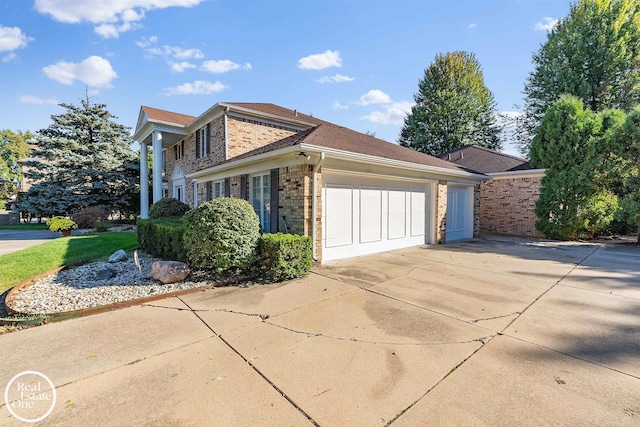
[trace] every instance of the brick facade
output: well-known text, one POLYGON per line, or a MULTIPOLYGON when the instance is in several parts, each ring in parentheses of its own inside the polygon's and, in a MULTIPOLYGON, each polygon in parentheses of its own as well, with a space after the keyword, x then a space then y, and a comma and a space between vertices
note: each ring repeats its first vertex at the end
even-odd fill
POLYGON ((435 243, 440 244, 446 243, 446 223, 447 201, 447 181, 439 181, 436 185, 436 228, 435 243))
POLYGON ((481 227, 481 185, 476 185, 473 190, 474 192, 473 197, 473 201, 474 205, 473 212, 474 217, 473 224, 473 237, 477 239, 480 235, 481 227))
POLYGON ((535 204, 539 197, 542 176, 536 177, 520 177, 512 178, 500 177, 481 183, 480 210, 480 223, 482 232, 535 237, 544 237, 541 233, 535 229, 536 216, 535 211, 535 204))
POLYGON ((278 215, 279 219, 279 231, 302 235, 311 235, 312 220, 311 216, 312 204, 312 182, 313 174, 311 165, 299 165, 284 167, 279 169, 279 181, 278 185, 279 197, 278 215), (283 216, 286 220, 286 228, 283 219, 283 216))
POLYGON ((250 151, 287 137, 293 135, 296 131, 278 126, 247 119, 239 118, 227 116, 228 148, 228 157, 232 158, 250 151))

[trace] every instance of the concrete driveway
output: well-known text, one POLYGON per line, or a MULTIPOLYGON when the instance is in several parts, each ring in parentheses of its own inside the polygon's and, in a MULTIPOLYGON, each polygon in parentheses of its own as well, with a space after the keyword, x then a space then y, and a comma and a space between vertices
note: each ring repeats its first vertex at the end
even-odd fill
MULTIPOLYGON (((478 426, 550 425, 637 426, 640 421, 640 251, 636 247, 521 241, 476 240, 471 242, 397 251, 318 267, 308 278, 276 285, 241 288, 220 288, 100 315, 57 323, 0 336, 0 386, 2 390, 14 375, 27 370, 40 371, 56 385, 57 402, 50 416, 42 422, 47 425, 244 425, 397 426, 435 425, 478 426)), ((0 425, 21 425, 4 406, 0 410, 0 425)))

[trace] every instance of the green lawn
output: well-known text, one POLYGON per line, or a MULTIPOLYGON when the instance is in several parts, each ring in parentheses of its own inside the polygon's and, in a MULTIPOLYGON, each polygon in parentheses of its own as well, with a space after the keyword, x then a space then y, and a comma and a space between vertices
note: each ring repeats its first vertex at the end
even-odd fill
POLYGON ((129 250, 138 247, 137 234, 133 233, 102 233, 90 235, 78 236, 56 239, 49 242, 6 255, 0 256, 0 293, 22 281, 43 272, 62 266, 84 261, 106 259, 114 252, 119 249, 129 250))
POLYGON ((48 229, 45 223, 39 224, 34 223, 32 224, 9 225, 4 225, 0 226, 0 230, 46 230, 48 229))

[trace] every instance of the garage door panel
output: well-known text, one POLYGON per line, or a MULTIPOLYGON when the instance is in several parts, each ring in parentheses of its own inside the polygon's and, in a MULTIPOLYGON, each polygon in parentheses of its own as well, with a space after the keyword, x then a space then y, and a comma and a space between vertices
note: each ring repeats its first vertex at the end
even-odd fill
POLYGON ((353 244, 353 219, 354 215, 353 208, 353 188, 349 186, 327 186, 325 189, 325 224, 326 246, 327 248, 353 244))
POLYGON ((382 197, 382 188, 361 188, 359 192, 360 200, 360 243, 378 242, 382 240, 382 218, 383 214, 382 197))
POLYGON ((388 239, 398 239, 406 237, 407 208, 406 197, 406 191, 402 190, 392 189, 388 191, 388 239))
POLYGON ((421 236, 425 234, 426 216, 426 195, 424 191, 420 192, 413 190, 411 193, 411 236, 421 236))

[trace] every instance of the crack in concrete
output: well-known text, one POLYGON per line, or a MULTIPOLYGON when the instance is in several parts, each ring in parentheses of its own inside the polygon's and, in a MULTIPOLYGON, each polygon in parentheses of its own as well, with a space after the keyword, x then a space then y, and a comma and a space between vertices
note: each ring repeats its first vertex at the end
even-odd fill
MULTIPOLYGON (((248 359, 211 327, 192 307, 179 297, 176 297, 188 308, 183 310, 191 311, 209 330, 210 330, 214 333, 216 337, 222 341, 225 345, 235 353, 246 363, 277 392, 316 427, 320 427, 320 425, 312 419, 312 417, 308 414, 297 404, 282 390, 252 363, 252 361, 248 359)), ((168 306, 163 308, 169 308, 168 306)))
POLYGON ((485 318, 481 318, 473 320, 468 321, 467 323, 475 324, 476 323, 482 321, 493 320, 511 316, 515 315, 519 315, 522 313, 518 311, 512 313, 504 315, 497 316, 485 318))
MULTIPOLYGON (((268 314, 248 313, 223 308, 211 309, 203 309, 181 308, 154 305, 152 304, 145 304, 142 306, 157 308, 168 309, 182 311, 189 311, 195 314, 203 312, 222 312, 252 317, 259 317, 262 321, 262 323, 294 333, 298 334, 305 335, 309 338, 316 337, 320 337, 333 340, 347 342, 354 342, 378 345, 411 346, 434 346, 445 345, 464 344, 478 342, 484 344, 484 341, 491 338, 497 334, 492 334, 472 339, 460 341, 424 342, 401 342, 383 341, 363 340, 352 337, 342 337, 295 329, 267 321, 272 316, 268 314)), ((221 338, 222 334, 215 334, 221 338)), ((205 324, 207 322, 201 319, 205 324)), ((210 329, 212 328, 207 324, 210 329)))

